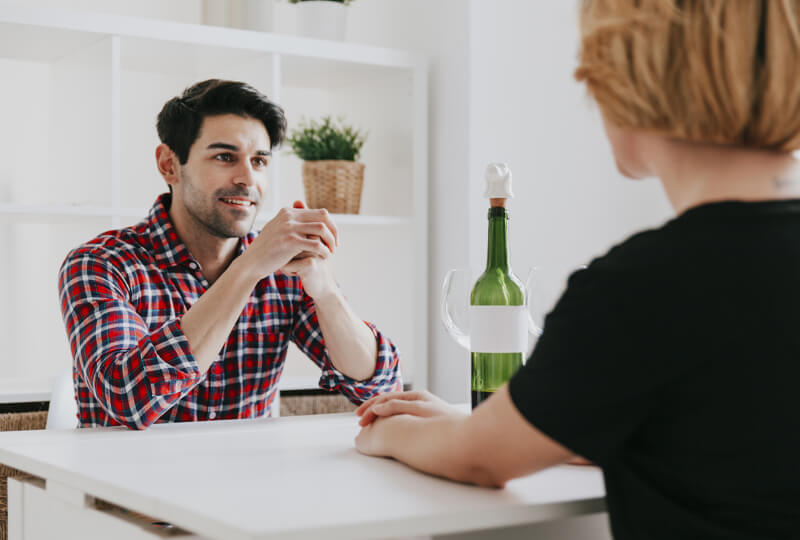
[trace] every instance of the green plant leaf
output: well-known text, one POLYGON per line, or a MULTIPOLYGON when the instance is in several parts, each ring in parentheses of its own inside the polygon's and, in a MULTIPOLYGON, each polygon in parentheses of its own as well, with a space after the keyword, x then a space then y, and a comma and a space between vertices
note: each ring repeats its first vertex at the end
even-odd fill
POLYGON ((328 115, 318 121, 301 119, 296 128, 292 130, 286 140, 294 154, 304 161, 332 160, 340 160, 357 161, 366 139, 366 134, 344 123, 341 117, 334 120, 328 115))

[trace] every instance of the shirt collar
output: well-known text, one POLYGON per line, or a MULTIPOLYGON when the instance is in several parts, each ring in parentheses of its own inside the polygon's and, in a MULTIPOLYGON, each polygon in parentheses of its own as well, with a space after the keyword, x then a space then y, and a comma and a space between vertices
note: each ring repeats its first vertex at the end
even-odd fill
MULTIPOLYGON (((168 211, 171 204, 171 193, 164 193, 158 197, 151 209, 147 218, 149 234, 153 256, 157 265, 163 268, 173 267, 180 265, 187 266, 195 260, 180 238, 171 221, 168 211)), ((241 255, 254 239, 257 233, 251 232, 241 238, 238 248, 238 254, 241 255)))

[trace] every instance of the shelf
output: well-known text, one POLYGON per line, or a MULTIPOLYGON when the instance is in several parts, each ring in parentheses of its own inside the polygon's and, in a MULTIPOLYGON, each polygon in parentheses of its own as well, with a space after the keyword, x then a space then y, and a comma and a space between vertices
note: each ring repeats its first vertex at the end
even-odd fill
MULTIPOLYGON (((16 378, 4 379, 0 381, 0 404, 40 402, 49 401, 55 379, 51 377, 37 377, 35 378, 16 378)), ((319 389, 318 381, 319 377, 284 376, 279 380, 279 387, 280 391, 295 390, 314 390, 319 389)))
MULTIPOLYGON (((198 80, 215 77, 247 81, 282 105, 292 126, 302 117, 341 116, 370 134, 361 159, 368 165, 360 207, 365 215, 332 214, 345 239, 332 265, 355 310, 390 335, 404 353, 404 372, 425 387, 427 371, 427 251, 428 247, 427 186, 427 61, 415 52, 269 33, 80 11, 73 9, 32 7, 16 1, 0 7, 0 61, 10 80, 16 81, 1 116, 7 120, 0 136, 12 154, 21 158, 0 171, 0 233, 9 255, 0 266, 1 295, 5 309, 0 309, 0 337, 13 344, 9 357, 27 368, 14 373, 50 373, 68 352, 57 302, 49 288, 31 294, 37 283, 52 282, 66 252, 102 231, 145 220, 154 198, 166 189, 153 164, 153 150, 159 142, 154 128, 155 116, 165 101, 198 80), (33 171, 15 163, 40 162, 45 155, 48 161, 33 171), (30 139, 41 142, 33 151, 23 143, 30 139)), ((296 157, 276 155, 265 194, 267 205, 255 221, 258 230, 286 203, 303 197, 301 163, 296 157)), ((319 379, 299 370, 285 375, 280 388, 315 389, 319 379)), ((21 390, 11 401, 43 395, 21 390)), ((9 392, 0 384, 0 399, 9 392)))
POLYGON ((69 205, 31 205, 8 203, 0 203, 0 215, 40 216, 45 217, 112 217, 116 216, 125 217, 143 217, 147 215, 147 210, 126 208, 115 209, 108 207, 91 206, 69 205))
MULTIPOLYGON (((145 218, 150 210, 145 208, 122 208, 116 209, 109 207, 66 205, 26 205, 10 203, 0 203, 0 216, 5 215, 35 216, 48 217, 124 217, 145 218)), ((337 225, 405 225, 410 223, 410 218, 405 217, 360 215, 352 214, 330 214, 337 225)), ((256 220, 257 224, 262 225, 272 218, 272 215, 261 214, 256 220)))
MULTIPOLYGON (((0 56, 7 56, 11 50, 15 59, 21 56, 42 61, 52 61, 106 36, 117 35, 126 37, 203 46, 283 54, 299 57, 315 58, 367 65, 400 68, 412 68, 421 64, 418 55, 405 51, 343 42, 320 40, 280 34, 113 15, 54 8, 37 8, 20 5, 9 5, 0 10, 0 56), (26 25, 31 28, 22 28, 18 25, 26 25), (29 51, 22 56, 19 51, 29 51)), ((153 61, 152 52, 146 46, 132 62, 141 65, 153 61)), ((190 49, 184 49, 187 61, 195 62, 195 52, 190 49)))
MULTIPOLYGON (((49 401, 51 396, 54 383, 54 377, 37 377, 33 378, 11 378, 0 381, 0 404, 9 404, 43 402, 49 401)), ((279 381, 278 387, 280 391, 319 390, 319 376, 283 376, 279 381)), ((411 383, 406 381, 407 388, 411 383)))
MULTIPOLYGON (((279 381, 278 387, 281 392, 288 391, 316 390, 320 390, 319 381, 319 376, 289 376, 283 375, 279 381)), ((413 388, 413 380, 404 380, 403 385, 406 390, 413 388)))
MULTIPOLYGON (((349 214, 330 214, 333 220, 336 225, 406 225, 410 223, 410 218, 406 217, 371 215, 349 214)), ((261 226, 271 219, 272 215, 261 214, 256 220, 256 224, 261 226)))
POLYGON ((27 403, 49 401, 54 383, 54 377, 38 377, 34 378, 5 378, 0 381, 0 404, 27 403))
POLYGON ((354 215, 352 214, 332 214, 334 222, 338 225, 406 225, 411 222, 410 218, 405 217, 387 216, 354 215))
POLYGON ((279 379, 278 387, 280 391, 308 390, 316 390, 320 389, 319 384, 319 376, 283 376, 279 379))

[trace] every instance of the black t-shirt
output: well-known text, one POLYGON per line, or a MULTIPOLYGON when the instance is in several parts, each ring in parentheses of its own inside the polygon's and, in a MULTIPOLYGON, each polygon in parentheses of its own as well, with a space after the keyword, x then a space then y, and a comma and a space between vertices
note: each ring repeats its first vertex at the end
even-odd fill
POLYGON ((566 291, 546 319, 544 331, 530 359, 509 384, 513 402, 531 424, 576 453, 603 467, 612 532, 616 539, 749 539, 800 538, 800 200, 786 201, 713 203, 690 209, 661 228, 637 234, 571 276, 566 291))

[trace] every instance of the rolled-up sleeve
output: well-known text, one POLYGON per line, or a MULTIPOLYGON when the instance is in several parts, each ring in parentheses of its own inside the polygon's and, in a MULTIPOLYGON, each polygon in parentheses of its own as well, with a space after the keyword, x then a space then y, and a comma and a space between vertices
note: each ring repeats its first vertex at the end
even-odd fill
POLYGON ((151 330, 130 302, 126 279, 111 260, 101 253, 78 250, 67 256, 59 275, 59 289, 62 314, 78 372, 104 410, 117 421, 131 428, 142 429, 152 424, 200 382, 202 378, 178 319, 171 320, 151 330))
POLYGON ((324 390, 339 391, 355 404, 359 404, 374 396, 385 392, 402 390, 402 378, 400 368, 398 351, 394 343, 371 323, 365 322, 375 336, 377 348, 376 366, 371 378, 361 381, 353 379, 335 368, 329 357, 324 341, 313 302, 308 296, 304 295, 301 311, 296 318, 292 334, 292 340, 306 355, 322 369, 319 385, 324 390))

